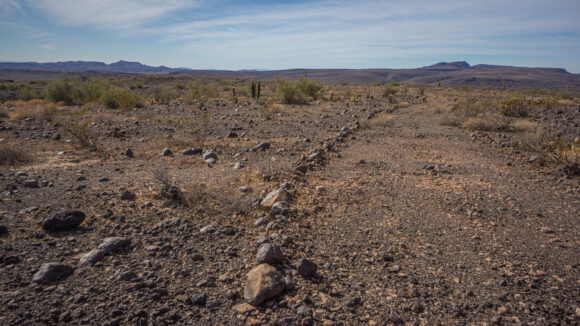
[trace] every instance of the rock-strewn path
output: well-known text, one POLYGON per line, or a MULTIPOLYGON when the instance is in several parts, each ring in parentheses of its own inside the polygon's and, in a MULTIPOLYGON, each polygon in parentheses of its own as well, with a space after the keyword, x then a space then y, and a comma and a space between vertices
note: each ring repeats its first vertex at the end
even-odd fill
POLYGON ((310 220, 312 227, 304 232, 314 260, 319 262, 324 286, 312 290, 318 301, 339 312, 333 318, 350 324, 404 322, 427 324, 501 323, 506 324, 572 324, 576 322, 579 304, 580 218, 580 196, 578 180, 554 177, 531 170, 524 158, 498 146, 482 134, 470 136, 465 130, 437 125, 438 117, 425 105, 416 105, 396 111, 393 117, 380 116, 366 129, 357 134, 358 139, 324 170, 313 176, 309 194, 302 201, 324 208, 310 220))

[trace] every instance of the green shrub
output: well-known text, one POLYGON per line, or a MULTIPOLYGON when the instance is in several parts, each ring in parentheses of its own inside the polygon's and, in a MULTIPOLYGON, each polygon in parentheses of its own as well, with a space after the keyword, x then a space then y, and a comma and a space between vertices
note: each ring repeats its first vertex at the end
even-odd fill
POLYGON ((72 81, 65 73, 50 82, 45 89, 45 97, 48 101, 55 102, 63 102, 68 105, 74 104, 76 98, 77 100, 79 96, 78 91, 74 86, 72 81))
POLYGON ((528 115, 529 108, 532 103, 528 100, 522 97, 511 97, 513 98, 504 99, 500 100, 500 102, 497 108, 498 112, 504 116, 513 117, 524 117, 528 115))
POLYGON ((187 92, 186 93, 185 98, 187 102, 192 103, 198 100, 204 100, 210 98, 214 98, 218 96, 219 92, 216 86, 212 84, 206 84, 202 83, 199 79, 197 79, 191 83, 187 92))
POLYGON ((277 80, 277 86, 276 93, 277 97, 282 103, 291 104, 305 104, 307 101, 306 97, 304 93, 297 82, 290 81, 282 79, 277 80))
POLYGON ((323 85, 320 81, 316 81, 310 82, 307 78, 303 77, 298 82, 299 88, 303 91, 306 96, 311 97, 316 99, 320 97, 323 89, 323 85))
POLYGON ((40 99, 41 95, 39 94, 29 86, 27 86, 19 90, 17 96, 18 100, 27 101, 29 101, 35 99, 40 99))
POLYGON ((129 109, 137 107, 141 105, 141 101, 138 96, 129 90, 114 86, 112 86, 103 93, 99 99, 100 103, 111 109, 129 109))
POLYGON ((393 84, 386 85, 383 92, 383 97, 390 97, 396 95, 398 92, 398 83, 391 83, 393 84))
POLYGON ((313 82, 304 77, 296 81, 278 79, 277 82, 276 94, 278 99, 283 103, 292 104, 304 104, 308 102, 308 98, 311 97, 315 99, 320 98, 322 94, 323 86, 321 82, 317 81, 313 82))
POLYGON ((106 80, 98 78, 100 79, 93 79, 85 81, 81 84, 80 89, 80 97, 79 99, 81 103, 97 102, 105 92, 110 86, 106 80))
POLYGON ((174 89, 162 86, 158 86, 154 88, 153 95, 155 102, 166 103, 177 98, 177 94, 174 89))

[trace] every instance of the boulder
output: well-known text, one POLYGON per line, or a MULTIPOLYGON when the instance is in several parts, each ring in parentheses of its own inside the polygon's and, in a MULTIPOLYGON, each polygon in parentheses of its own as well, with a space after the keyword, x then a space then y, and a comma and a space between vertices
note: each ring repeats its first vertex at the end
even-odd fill
POLYGON ((260 264, 248 272, 244 290, 244 299, 250 304, 256 306, 260 305, 266 300, 276 296, 284 290, 285 284, 284 276, 273 267, 267 264, 260 264))
POLYGON ((67 264, 58 262, 44 263, 39 270, 34 274, 32 281, 36 283, 43 284, 48 284, 64 278, 68 276, 73 273, 73 267, 67 264))
POLYGON ((55 214, 49 218, 45 219, 41 221, 41 225, 44 230, 49 232, 56 231, 68 230, 76 227, 82 222, 83 222, 86 216, 83 212, 79 211, 71 210, 65 210, 55 214))

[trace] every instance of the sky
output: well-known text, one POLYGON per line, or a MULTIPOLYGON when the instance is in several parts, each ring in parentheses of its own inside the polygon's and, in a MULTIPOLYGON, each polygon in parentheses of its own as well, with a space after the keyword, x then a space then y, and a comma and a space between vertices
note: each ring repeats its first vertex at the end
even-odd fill
POLYGON ((111 63, 119 60, 136 61, 153 66, 185 67, 196 69, 229 69, 352 68, 415 68, 445 61, 466 61, 472 64, 493 64, 519 66, 564 68, 573 73, 580 73, 580 0, 394 0, 374 1, 370 0, 348 1, 334 0, 312 1, 257 0, 249 1, 214 0, 0 0, 0 61, 26 61, 47 62, 84 60, 111 63))

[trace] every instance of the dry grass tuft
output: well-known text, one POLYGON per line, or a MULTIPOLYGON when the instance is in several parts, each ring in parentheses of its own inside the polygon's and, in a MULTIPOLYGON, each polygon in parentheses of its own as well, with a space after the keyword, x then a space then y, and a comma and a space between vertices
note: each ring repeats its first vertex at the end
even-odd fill
POLYGON ((488 114, 486 115, 482 115, 475 117, 469 117, 462 123, 462 127, 467 129, 479 131, 502 131, 507 130, 509 126, 508 122, 498 117, 493 115, 488 114))
POLYGON ((5 141, 1 141, 0 144, 0 165, 16 165, 19 163, 28 163, 32 162, 32 157, 30 153, 26 150, 24 146, 5 141))
POLYGON ((32 118, 37 120, 41 120, 52 121, 54 117, 57 112, 56 104, 46 102, 42 100, 33 100, 29 101, 17 101, 12 103, 16 109, 9 113, 9 118, 13 120, 20 120, 28 118, 32 118))

